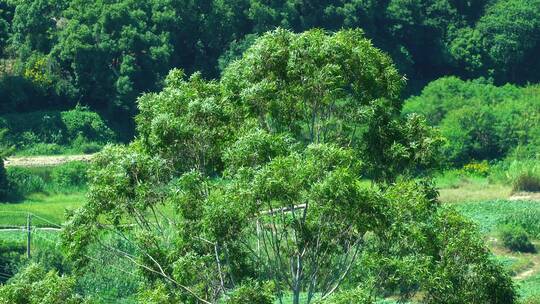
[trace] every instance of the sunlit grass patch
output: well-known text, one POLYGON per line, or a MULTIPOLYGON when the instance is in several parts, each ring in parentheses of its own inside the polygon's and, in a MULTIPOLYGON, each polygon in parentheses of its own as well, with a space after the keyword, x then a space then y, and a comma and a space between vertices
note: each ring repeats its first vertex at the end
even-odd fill
POLYGON ((81 206, 85 199, 85 192, 78 192, 67 194, 53 194, 37 193, 31 195, 21 202, 15 203, 6 203, 0 204, 0 226, 18 226, 25 225, 27 220, 27 213, 31 213, 43 218, 33 217, 32 224, 36 226, 54 226, 51 224, 62 224, 65 220, 65 213, 66 209, 75 209, 81 206), (47 220, 53 223, 48 223, 47 220))

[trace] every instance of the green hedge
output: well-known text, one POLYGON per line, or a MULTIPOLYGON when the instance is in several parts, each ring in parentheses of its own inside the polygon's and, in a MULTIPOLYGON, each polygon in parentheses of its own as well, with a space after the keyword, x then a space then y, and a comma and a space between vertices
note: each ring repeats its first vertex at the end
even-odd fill
POLYGON ((9 114, 0 116, 0 128, 5 128, 9 131, 6 136, 6 140, 17 148, 19 154, 36 155, 65 154, 71 151, 75 153, 92 153, 98 151, 104 144, 116 141, 116 135, 102 118, 96 113, 82 107, 76 107, 75 109, 67 111, 58 111, 34 112, 19 114, 9 114))
POLYGON ((501 159, 512 153, 519 147, 525 147, 521 153, 526 153, 530 156, 540 153, 540 85, 535 85, 524 87, 519 87, 512 85, 497 87, 483 79, 472 81, 464 81, 454 77, 446 77, 435 81, 426 86, 420 96, 412 97, 406 101, 403 111, 404 115, 412 113, 418 113, 424 115, 431 124, 440 127, 442 135, 448 139, 444 149, 445 157, 453 165, 460 166, 475 161, 501 159))
POLYGON ((8 186, 7 187, 7 200, 16 200, 33 193, 44 192, 63 193, 75 191, 79 191, 85 188, 88 180, 87 173, 90 164, 83 162, 72 162, 53 167, 38 167, 34 168, 14 167, 7 168, 6 173, 8 186))

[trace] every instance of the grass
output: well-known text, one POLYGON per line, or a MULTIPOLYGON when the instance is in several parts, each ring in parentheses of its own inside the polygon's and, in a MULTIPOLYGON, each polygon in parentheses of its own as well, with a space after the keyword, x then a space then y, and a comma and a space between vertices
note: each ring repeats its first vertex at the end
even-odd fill
POLYGON ((526 279, 518 283, 520 296, 525 299, 533 297, 538 298, 540 297, 540 273, 537 273, 537 274, 526 279))
POLYGON ((85 192, 78 192, 68 194, 54 194, 38 193, 30 195, 20 203, 6 203, 0 204, 0 226, 20 226, 26 224, 26 213, 29 212, 38 216, 32 219, 33 225, 40 226, 53 226, 45 221, 46 220, 59 225, 65 221, 65 209, 75 209, 81 206, 85 198, 85 192))
POLYGON ((497 200, 492 201, 474 202, 463 203, 461 204, 456 204, 456 208, 466 216, 478 224, 482 232, 486 234, 490 234, 495 232, 497 227, 504 219, 516 217, 525 218, 530 214, 534 214, 540 211, 540 203, 532 201, 519 201, 497 200))
MULTIPOLYGON (((515 282, 522 299, 526 299, 534 297, 540 297, 540 253, 520 253, 512 252, 502 246, 502 241, 498 239, 498 228, 501 223, 505 223, 509 219, 525 228, 533 233, 528 233, 534 237, 539 237, 534 232, 540 227, 540 217, 534 215, 540 214, 540 202, 534 201, 520 201, 494 200, 493 201, 473 202, 467 202, 454 205, 460 212, 477 223, 481 231, 486 237, 487 243, 493 253, 497 259, 509 272, 515 278, 515 282)), ((537 239, 534 243, 539 250, 540 248, 540 243, 537 239)))
POLYGON ((440 198, 441 202, 446 203, 478 202, 500 199, 506 199, 510 198, 512 191, 512 186, 487 184, 476 182, 465 183, 458 188, 439 188, 440 198))
POLYGON ((435 177, 435 182, 440 194, 439 198, 442 202, 447 203, 475 202, 488 201, 498 199, 508 199, 512 193, 512 185, 501 183, 491 183, 487 177, 470 175, 464 175, 458 170, 450 170, 440 174, 435 177))

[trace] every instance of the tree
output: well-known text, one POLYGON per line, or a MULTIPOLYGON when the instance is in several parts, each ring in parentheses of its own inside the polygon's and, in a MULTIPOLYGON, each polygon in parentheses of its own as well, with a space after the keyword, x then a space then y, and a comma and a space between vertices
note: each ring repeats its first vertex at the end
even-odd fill
POLYGON ((498 72, 501 82, 507 80, 515 82, 522 82, 522 79, 530 79, 532 71, 538 67, 535 63, 532 70, 527 67, 535 60, 533 56, 540 50, 540 1, 536 0, 532 1, 514 0, 512 1, 498 1, 488 9, 486 13, 478 22, 477 27, 483 38, 483 47, 486 49, 493 64, 492 68, 498 72), (518 71, 525 72, 526 76, 520 75, 518 71))
POLYGON ((4 1, 0 1, 0 57, 3 57, 4 54, 4 50, 7 44, 7 41, 9 37, 10 24, 12 15, 12 8, 9 4, 4 1))
POLYGON ((434 74, 444 72, 446 63, 444 43, 447 34, 451 26, 461 27, 462 19, 451 2, 447 0, 432 0, 426 1, 416 0, 412 1, 406 0, 391 0, 389 3, 386 11, 391 38, 403 45, 412 56, 414 71, 422 71, 422 77, 432 78, 433 74, 429 76, 428 66, 431 68, 434 74), (433 65, 437 68, 432 69, 433 65))
POLYGON ((334 143, 362 151, 359 155, 370 169, 370 176, 377 178, 388 178, 398 172, 402 172, 405 168, 394 168, 392 164, 405 163, 412 158, 428 164, 434 155, 420 151, 437 151, 436 146, 441 142, 429 127, 422 133, 435 140, 429 143, 418 138, 414 141, 410 133, 414 118, 408 121, 399 119, 402 103, 399 98, 404 79, 398 74, 389 57, 377 49, 365 38, 361 30, 344 30, 330 36, 321 30, 314 30, 299 34, 279 29, 262 37, 241 58, 230 65, 224 73, 222 81, 234 103, 242 106, 236 108, 236 115, 248 116, 257 121, 259 127, 270 132, 280 133, 285 132, 290 133, 297 140, 304 143, 334 143))
POLYGON ((15 11, 12 23, 12 35, 11 42, 13 50, 18 53, 21 59, 26 59, 34 52, 47 55, 56 43, 58 33, 57 28, 62 26, 62 11, 66 8, 68 1, 64 0, 57 1, 47 0, 30 1, 24 0, 16 2, 15 11))
POLYGON ((0 287, 0 303, 27 304, 25 303, 34 304, 40 303, 43 304, 74 304, 83 303, 83 299, 75 291, 75 279, 68 277, 60 276, 54 271, 47 272, 40 264, 30 264, 12 278, 7 284, 0 287))
MULTIPOLYGON (((83 266, 90 249, 96 247, 114 253, 132 263, 147 280, 147 291, 141 293, 141 299, 160 302, 213 303, 237 297, 269 301, 267 294, 253 293, 251 282, 272 282, 280 301, 290 295, 294 303, 300 303, 300 294, 306 293, 308 304, 318 297, 330 301, 358 261, 367 239, 376 235, 385 245, 396 242, 385 234, 391 230, 397 238, 401 229, 392 230, 393 218, 400 210, 396 193, 389 190, 390 183, 414 174, 417 167, 431 167, 440 143, 440 137, 417 116, 401 119, 399 91, 403 81, 387 56, 373 47, 360 31, 345 30, 330 35, 318 29, 299 34, 279 29, 259 37, 241 58, 228 66, 219 81, 205 81, 197 73, 186 80, 181 70, 170 71, 163 92, 145 95, 139 99, 140 113, 136 119, 139 137, 127 146, 110 146, 96 156, 90 175, 89 201, 69 218, 63 235, 67 253, 83 266), (374 177, 373 184, 362 183, 364 176, 374 177)), ((402 230, 419 220, 418 226, 427 225, 437 208, 433 188, 423 187, 402 199, 407 202, 427 202, 418 213, 428 215, 404 217, 402 230)), ((422 237, 427 240, 436 236, 437 232, 426 229, 422 237)), ((425 250, 426 259, 437 256, 437 252, 425 250)), ((360 291, 351 298, 366 298, 360 291)))
POLYGON ((519 87, 513 85, 497 86, 484 79, 465 81, 455 77, 445 77, 431 83, 425 88, 420 96, 410 98, 405 104, 403 112, 407 115, 413 113, 424 115, 432 126, 439 126, 442 134, 448 139, 444 148, 446 159, 455 165, 462 165, 470 161, 492 160, 502 158, 518 146, 535 146, 535 136, 540 117, 538 109, 537 86, 519 87))
POLYGON ((72 1, 64 13, 66 22, 59 34, 59 40, 52 51, 52 55, 59 63, 64 71, 68 72, 72 83, 79 91, 82 99, 95 108, 102 109, 113 106, 110 101, 114 101, 116 107, 130 112, 134 110, 132 102, 140 92, 157 88, 168 66, 172 49, 168 39, 168 33, 162 30, 162 26, 153 19, 154 14, 159 14, 151 3, 127 0, 112 3, 100 1, 90 3, 77 1, 72 1))

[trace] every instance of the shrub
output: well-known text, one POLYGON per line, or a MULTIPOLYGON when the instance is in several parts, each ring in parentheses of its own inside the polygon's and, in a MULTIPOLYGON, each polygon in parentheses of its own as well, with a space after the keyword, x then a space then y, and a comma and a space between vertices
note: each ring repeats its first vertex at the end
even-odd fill
POLYGON ((447 157, 453 165, 462 165, 472 161, 491 160, 499 159, 506 156, 520 146, 528 147, 519 154, 526 154, 531 156, 538 155, 540 142, 540 113, 531 109, 538 109, 539 96, 539 86, 518 87, 513 85, 507 85, 498 87, 483 80, 463 81, 455 77, 445 77, 432 82, 424 88, 420 96, 413 97, 406 101, 403 110, 403 114, 418 113, 424 115, 430 124, 439 126, 442 134, 449 140, 444 150, 447 157))
POLYGON ((55 187, 62 190, 76 188, 82 188, 86 186, 87 180, 87 176, 88 164, 83 162, 71 162, 60 166, 54 167, 51 176, 52 182, 55 187))
POLYGON ((79 153, 85 151, 94 152, 98 150, 104 145, 116 140, 115 134, 98 114, 82 107, 78 107, 68 111, 40 111, 36 112, 7 114, 0 117, 0 127, 8 129, 8 133, 6 137, 6 141, 15 146, 25 154, 30 155, 47 155, 62 154, 68 151, 79 153))
POLYGON ((81 152, 86 154, 95 153, 99 151, 100 151, 103 146, 104 145, 94 141, 90 141, 81 134, 80 133, 71 144, 73 152, 74 151, 81 152))
POLYGON ((48 271, 41 265, 32 263, 19 271, 7 284, 0 286, 0 303, 68 303, 70 304, 83 303, 82 298, 76 292, 76 283, 75 279, 67 276, 61 276, 55 271, 48 271))
POLYGON ((9 184, 9 196, 13 197, 17 197, 26 195, 32 193, 43 191, 45 188, 45 181, 41 177, 36 175, 32 173, 29 169, 21 167, 12 167, 7 169, 7 177, 9 184))
POLYGON ((531 242, 527 233, 522 227, 506 225, 506 226, 501 227, 500 232, 502 241, 504 246, 509 249, 513 251, 520 252, 535 252, 536 250, 534 246, 531 242))
POLYGON ((269 283, 262 283, 254 281, 247 281, 233 291, 225 302, 227 304, 242 304, 246 303, 255 304, 273 304, 275 299, 274 292, 274 288, 273 284, 269 283))
POLYGON ((56 155, 65 154, 66 150, 65 148, 60 145, 52 143, 37 143, 31 145, 27 148, 23 150, 18 154, 21 155, 25 155, 29 156, 42 155, 56 155))
POLYGON ((360 288, 355 288, 357 289, 348 290, 337 293, 326 299, 325 300, 317 301, 316 304, 353 304, 351 303, 360 304, 370 304, 375 303, 373 298, 370 293, 360 288))
POLYGON ((464 164, 476 160, 495 159, 504 156, 504 151, 502 151, 499 143, 500 139, 495 128, 497 118, 490 111, 490 107, 483 105, 471 105, 449 112, 447 116, 443 119, 440 125, 441 133, 444 137, 448 139, 444 149, 446 158, 454 164, 464 164))
POLYGON ((441 213, 442 225, 435 229, 444 229, 445 237, 441 236, 439 231, 435 232, 438 240, 443 240, 440 259, 427 282, 427 294, 423 303, 435 304, 444 303, 515 303, 517 296, 514 284, 511 277, 503 270, 502 266, 491 258, 491 254, 485 246, 483 238, 477 233, 475 225, 468 224, 466 220, 460 219, 461 215, 450 212, 441 213))
POLYGON ((483 161, 481 162, 473 162, 465 165, 462 170, 464 171, 464 173, 481 176, 487 176, 490 170, 490 167, 487 161, 483 161))
POLYGON ((513 182, 512 186, 514 192, 526 191, 531 192, 540 192, 540 175, 533 171, 527 170, 518 176, 513 182))
POLYGON ((514 192, 523 191, 528 191, 532 192, 536 191, 540 191, 540 161, 532 158, 520 159, 514 159, 513 157, 509 157, 504 160, 499 162, 493 166, 489 174, 489 180, 492 182, 499 182, 512 184, 514 192))
POLYGON ((114 141, 115 137, 113 131, 107 126, 103 120, 97 113, 89 111, 87 108, 78 106, 75 109, 61 113, 61 117, 62 121, 65 125, 67 136, 70 142, 74 142, 78 140, 85 139, 84 141, 88 142, 92 141, 101 143, 103 144, 114 141))
POLYGON ((5 283, 8 279, 10 277, 15 274, 17 270, 17 266, 21 263, 22 258, 22 254, 26 251, 26 246, 18 242, 14 241, 10 241, 0 240, 0 261, 2 262, 0 265, 0 272, 4 275, 0 277, 0 283, 5 283))

